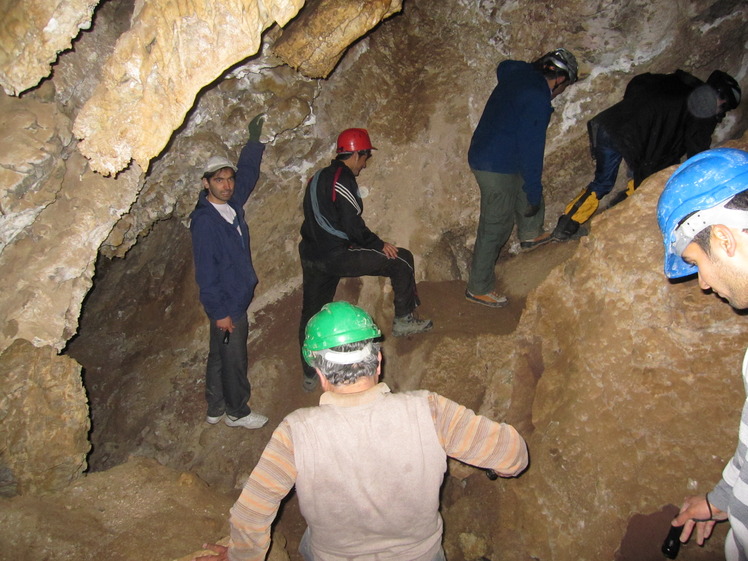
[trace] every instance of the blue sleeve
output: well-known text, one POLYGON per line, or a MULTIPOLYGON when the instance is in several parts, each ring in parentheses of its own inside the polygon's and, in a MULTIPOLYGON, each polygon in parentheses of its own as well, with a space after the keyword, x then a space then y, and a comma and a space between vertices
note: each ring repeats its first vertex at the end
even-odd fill
POLYGON ((529 90, 517 121, 522 126, 518 132, 518 152, 520 160, 519 165, 520 173, 524 181, 524 190, 531 205, 540 205, 542 193, 542 175, 547 129, 553 109, 550 104, 548 95, 544 95, 544 92, 529 90))
POLYGON ((237 166, 235 189, 233 198, 240 206, 244 205, 254 189, 259 177, 261 160, 265 149, 265 145, 259 142, 248 142, 244 147, 241 152, 237 166))
POLYGON ((219 269, 215 257, 217 250, 215 246, 217 241, 209 220, 204 217, 195 217, 192 221, 190 227, 192 237, 193 255, 195 266, 195 276, 199 289, 199 298, 209 318, 213 321, 227 317, 231 314, 225 304, 228 301, 222 293, 219 269))

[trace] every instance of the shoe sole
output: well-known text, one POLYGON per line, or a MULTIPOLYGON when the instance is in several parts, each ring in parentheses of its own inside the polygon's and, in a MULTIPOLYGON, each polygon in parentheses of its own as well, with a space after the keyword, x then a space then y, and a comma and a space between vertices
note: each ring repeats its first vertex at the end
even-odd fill
POLYGON ((213 417, 211 416, 206 417, 206 423, 213 425, 217 424, 224 418, 224 414, 221 414, 223 415, 213 417))
POLYGON ((256 429, 261 428, 267 424, 268 418, 261 422, 255 423, 249 425, 244 423, 236 422, 240 420, 239 418, 235 421, 231 420, 227 415, 224 422, 227 426, 234 428, 238 427, 250 429, 256 429))
POLYGON ((503 301, 498 301, 486 302, 466 294, 465 298, 469 302, 479 304, 491 308, 500 308, 504 307, 508 305, 508 298, 503 301))
POLYGON ((260 424, 255 424, 249 425, 241 423, 233 424, 234 423, 225 422, 226 425, 232 428, 238 428, 236 427, 244 428, 252 430, 253 429, 258 429, 263 427, 268 422, 266 421, 265 421, 260 424))
POLYGON ((423 328, 416 330, 404 332, 395 331, 394 328, 392 333, 394 337, 401 337, 418 334, 424 333, 430 331, 433 327, 433 323, 430 324, 423 328))

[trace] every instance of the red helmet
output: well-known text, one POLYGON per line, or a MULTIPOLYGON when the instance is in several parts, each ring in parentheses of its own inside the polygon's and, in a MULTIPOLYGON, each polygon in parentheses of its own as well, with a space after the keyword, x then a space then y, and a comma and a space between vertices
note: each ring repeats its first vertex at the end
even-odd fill
POLYGON ((358 151, 375 149, 372 145, 367 131, 366 129, 358 128, 352 128, 342 131, 339 135, 337 141, 337 153, 357 152, 358 151))

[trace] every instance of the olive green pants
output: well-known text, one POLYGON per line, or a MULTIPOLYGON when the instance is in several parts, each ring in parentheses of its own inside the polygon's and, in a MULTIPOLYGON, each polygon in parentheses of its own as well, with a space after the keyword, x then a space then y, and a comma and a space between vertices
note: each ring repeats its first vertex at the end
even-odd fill
POLYGON ((486 294, 495 289, 495 266, 500 250, 509 238, 516 222, 520 241, 532 240, 543 232, 545 208, 542 198, 539 211, 533 217, 524 217, 529 205, 523 188, 524 182, 520 174, 503 174, 472 170, 481 191, 480 214, 472 263, 467 288, 472 294, 486 294))

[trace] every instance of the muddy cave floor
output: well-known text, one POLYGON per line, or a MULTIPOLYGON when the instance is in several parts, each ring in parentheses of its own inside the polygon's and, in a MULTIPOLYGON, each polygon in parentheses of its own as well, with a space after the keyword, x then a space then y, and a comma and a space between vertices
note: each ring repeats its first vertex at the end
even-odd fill
MULTIPOLYGON (((61 492, 40 497, 20 496, 0 501, 0 559, 26 560, 105 559, 111 561, 139 559, 168 560, 188 560, 207 541, 218 541, 228 534, 227 515, 240 490, 227 485, 208 484, 193 472, 166 467, 152 458, 132 456, 128 461, 101 471, 92 471, 61 492)), ((418 313, 434 320, 434 330, 440 337, 489 333, 511 334, 520 320, 527 294, 542 282, 553 268, 567 259, 576 249, 578 242, 551 244, 525 253, 500 259, 499 268, 501 287, 511 302, 506 308, 494 311, 465 301, 463 281, 418 283, 423 304, 418 313)), ((298 561, 297 545, 305 527, 295 498, 292 494, 283 504, 274 528, 274 545, 267 559, 298 561)), ((493 519, 486 505, 497 504, 490 498, 500 488, 475 469, 467 486, 448 478, 442 491, 442 509, 469 494, 482 520, 493 519)), ((270 417, 269 426, 254 433, 264 446, 278 420, 293 409, 315 404, 319 393, 307 394, 293 383, 285 392, 285 399, 255 407, 270 417)), ((448 520, 445 529, 445 548, 450 559, 486 559, 479 548, 472 553, 447 543, 461 532, 475 530, 478 534, 487 523, 469 519, 455 525, 448 520)), ((201 439, 214 439, 217 431, 227 439, 229 451, 250 435, 239 429, 209 427, 200 421, 201 439)), ((278 314, 276 329, 295 333, 296 314, 278 314)), ((296 362, 296 345, 288 345, 289 363, 296 362)), ((247 476, 254 464, 241 467, 240 476, 247 476)), ((89 462, 96 468, 96 457, 89 462)))

